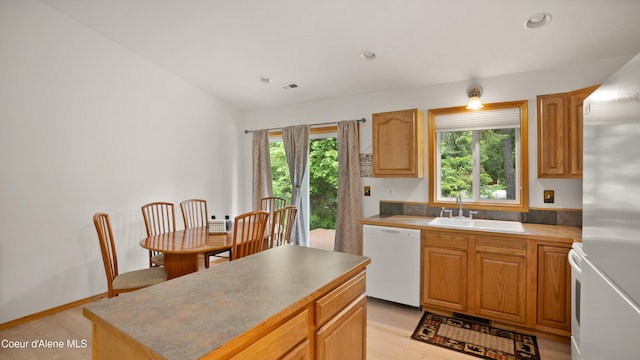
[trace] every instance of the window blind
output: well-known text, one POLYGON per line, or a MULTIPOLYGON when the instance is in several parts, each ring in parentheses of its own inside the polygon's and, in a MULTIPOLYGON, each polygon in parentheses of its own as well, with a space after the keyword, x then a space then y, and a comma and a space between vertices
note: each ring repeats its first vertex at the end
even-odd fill
POLYGON ((435 118, 436 132, 464 131, 469 130, 482 130, 493 129, 516 128, 520 128, 520 108, 505 108, 507 109, 486 110, 467 112, 453 113, 438 115, 435 118))

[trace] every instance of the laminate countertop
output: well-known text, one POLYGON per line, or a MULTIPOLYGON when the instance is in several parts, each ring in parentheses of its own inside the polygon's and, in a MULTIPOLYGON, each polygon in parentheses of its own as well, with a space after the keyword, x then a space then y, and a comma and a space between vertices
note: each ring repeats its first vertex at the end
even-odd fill
POLYGON ((490 233, 497 236, 526 237, 532 239, 563 242, 582 242, 582 232, 581 228, 569 226, 553 225, 522 223, 525 233, 505 233, 475 230, 465 230, 430 226, 429 222, 434 219, 433 217, 394 215, 386 216, 376 215, 361 220, 360 224, 408 228, 423 230, 435 230, 457 232, 462 232, 468 234, 475 234, 490 233))
POLYGON ((84 307, 83 314, 95 323, 108 324, 162 357, 168 359, 197 359, 213 351, 250 330, 260 326, 274 317, 285 316, 303 308, 320 295, 330 290, 338 283, 365 269, 371 260, 367 257, 290 245, 285 245, 230 262, 224 263, 150 287, 109 299, 100 300, 84 307))

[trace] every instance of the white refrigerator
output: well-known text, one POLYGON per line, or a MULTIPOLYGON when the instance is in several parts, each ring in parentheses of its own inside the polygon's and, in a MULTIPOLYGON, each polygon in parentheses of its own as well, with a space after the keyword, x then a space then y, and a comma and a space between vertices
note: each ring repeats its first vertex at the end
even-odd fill
POLYGON ((618 71, 585 100, 583 107, 584 120, 583 231, 582 248, 584 253, 579 291, 579 329, 579 357, 586 360, 617 359, 640 359, 640 53, 618 71))

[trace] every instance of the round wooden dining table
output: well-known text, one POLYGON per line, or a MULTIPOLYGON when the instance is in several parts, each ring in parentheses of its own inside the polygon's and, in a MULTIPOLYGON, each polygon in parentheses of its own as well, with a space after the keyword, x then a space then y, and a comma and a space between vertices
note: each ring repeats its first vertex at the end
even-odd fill
POLYGON ((184 275, 198 271, 198 254, 213 251, 220 251, 231 250, 233 243, 233 239, 230 233, 223 233, 209 234, 206 227, 197 227, 188 229, 151 236, 140 241, 140 245, 144 248, 164 253, 164 265, 167 271, 168 279, 172 279, 184 275))

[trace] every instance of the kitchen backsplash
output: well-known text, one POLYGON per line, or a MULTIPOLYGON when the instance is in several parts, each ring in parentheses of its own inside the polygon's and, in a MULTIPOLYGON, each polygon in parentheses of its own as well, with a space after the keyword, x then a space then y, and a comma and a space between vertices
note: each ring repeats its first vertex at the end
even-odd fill
MULTIPOLYGON (((570 226, 582 227, 582 210, 564 209, 557 210, 552 209, 530 209, 529 212, 488 211, 478 210, 478 214, 473 218, 485 219, 515 221, 519 221, 529 223, 570 226)), ((440 215, 440 208, 429 207, 427 203, 408 202, 386 201, 380 201, 380 215, 402 215, 421 216, 436 217, 440 215)))

